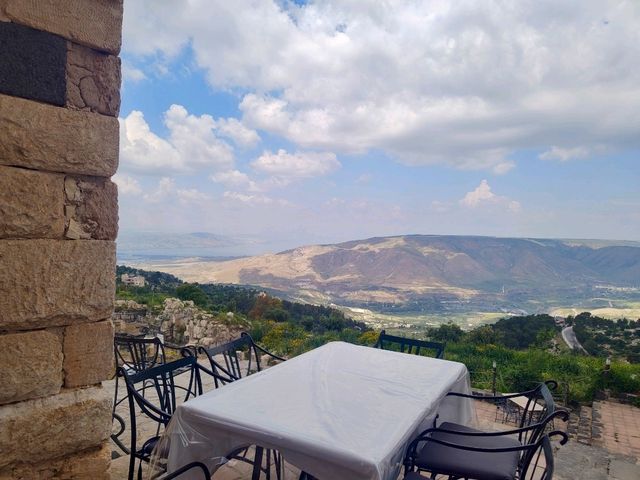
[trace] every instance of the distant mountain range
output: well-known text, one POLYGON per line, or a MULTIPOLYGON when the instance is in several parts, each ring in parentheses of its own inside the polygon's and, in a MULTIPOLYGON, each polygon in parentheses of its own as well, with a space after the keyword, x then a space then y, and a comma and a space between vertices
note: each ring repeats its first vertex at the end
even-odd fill
POLYGON ((153 232, 120 231, 117 241, 118 256, 122 259, 140 256, 150 257, 167 256, 171 257, 180 256, 221 257, 240 256, 251 250, 251 246, 260 243, 249 237, 234 237, 204 232, 173 234, 153 232))
POLYGON ((595 289, 613 287, 640 287, 640 243, 599 241, 526 239, 466 236, 408 235, 351 241, 332 245, 306 246, 274 254, 223 261, 176 261, 153 267, 172 273, 188 281, 250 284, 277 291, 296 299, 356 306, 376 304, 411 304, 419 306, 456 302, 497 303, 509 308, 537 299, 593 296, 595 289))

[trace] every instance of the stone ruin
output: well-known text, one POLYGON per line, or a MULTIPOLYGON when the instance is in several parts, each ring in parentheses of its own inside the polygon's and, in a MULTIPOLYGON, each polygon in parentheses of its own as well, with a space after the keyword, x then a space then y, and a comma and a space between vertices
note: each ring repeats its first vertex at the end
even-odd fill
POLYGON ((235 322, 234 314, 230 312, 222 316, 206 312, 195 306, 193 301, 185 301, 173 298, 165 299, 163 312, 158 317, 161 331, 167 340, 175 343, 207 346, 223 343, 238 337, 248 327, 243 322, 235 322))

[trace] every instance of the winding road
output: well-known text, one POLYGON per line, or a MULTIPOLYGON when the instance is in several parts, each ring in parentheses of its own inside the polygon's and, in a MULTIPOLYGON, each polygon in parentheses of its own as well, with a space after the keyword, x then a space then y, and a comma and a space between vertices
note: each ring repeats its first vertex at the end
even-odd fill
POLYGON ((588 353, 580 343, 577 338, 574 331, 572 326, 567 326, 562 331, 562 335, 563 339, 568 346, 573 350, 578 350, 583 352, 588 355, 588 353))

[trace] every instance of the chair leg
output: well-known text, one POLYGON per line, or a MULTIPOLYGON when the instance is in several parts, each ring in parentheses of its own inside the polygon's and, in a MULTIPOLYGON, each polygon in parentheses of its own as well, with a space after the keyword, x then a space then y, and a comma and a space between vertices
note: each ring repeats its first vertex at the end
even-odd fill
POLYGON ((266 480, 271 480, 271 451, 270 449, 266 449, 266 476, 266 480))
POLYGON ((128 476, 128 480, 134 480, 135 462, 135 457, 133 454, 133 448, 130 455, 129 465, 128 476))
POLYGON ((278 480, 282 480, 281 474, 282 475, 281 469, 282 467, 282 459, 280 453, 276 450, 272 450, 274 458, 274 464, 276 471, 276 479, 278 480))
POLYGON ((253 468, 252 476, 252 480, 259 480, 260 476, 262 462, 263 452, 263 447, 257 446, 256 444, 255 451, 255 458, 253 468))

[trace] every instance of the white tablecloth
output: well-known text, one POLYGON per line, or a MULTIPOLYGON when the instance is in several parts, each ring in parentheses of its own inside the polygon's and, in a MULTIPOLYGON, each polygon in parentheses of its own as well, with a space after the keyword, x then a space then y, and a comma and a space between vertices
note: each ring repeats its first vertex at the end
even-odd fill
POLYGON ((242 446, 256 444, 280 451, 287 461, 322 480, 389 480, 397 478, 407 444, 415 434, 431 425, 435 415, 439 413, 439 422, 447 420, 465 424, 475 421, 475 413, 469 400, 456 397, 444 397, 450 391, 470 393, 469 375, 466 367, 460 363, 358 346, 340 342, 333 342, 273 367, 197 397, 178 407, 166 432, 170 440, 168 466, 170 471, 192 461, 202 461, 213 470, 225 460, 224 455, 242 446))

